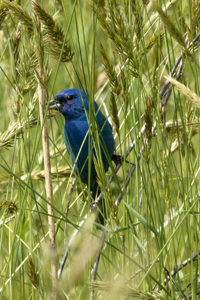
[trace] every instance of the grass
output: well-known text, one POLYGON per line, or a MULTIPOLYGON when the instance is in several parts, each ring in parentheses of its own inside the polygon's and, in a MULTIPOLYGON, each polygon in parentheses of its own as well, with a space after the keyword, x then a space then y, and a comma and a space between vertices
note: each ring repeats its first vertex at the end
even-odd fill
MULTIPOLYGON (((199 40, 192 42, 199 33, 200 10, 198 1, 173 1, 169 2, 135 1, 60 1, 40 2, 41 7, 31 8, 31 1, 19 1, 18 6, 5 0, 0 12, 1 32, 0 88, 2 92, 0 106, 0 156, 0 208, 0 299, 46 299, 52 295, 51 263, 52 259, 49 244, 49 234, 43 151, 42 146, 42 130, 39 118, 38 95, 38 79, 45 90, 47 102, 62 90, 73 87, 82 88, 90 94, 91 107, 88 117, 94 128, 93 100, 95 99, 103 112, 112 124, 117 154, 123 155, 131 150, 126 159, 135 164, 135 168, 129 163, 123 163, 116 175, 114 171, 115 165, 111 163, 109 172, 104 175, 101 156, 97 155, 98 178, 106 201, 107 218, 105 226, 100 226, 105 234, 93 224, 94 216, 89 211, 89 190, 78 180, 69 202, 68 197, 74 177, 69 156, 65 148, 63 136, 63 117, 59 114, 45 114, 48 124, 53 187, 55 229, 58 268, 70 239, 70 250, 54 295, 58 299, 93 299, 178 298, 187 298, 192 291, 192 299, 198 299, 199 279, 198 253, 199 249, 199 90, 199 40), (45 77, 39 80, 38 67, 42 63, 45 77), (112 183, 106 188, 107 182, 111 174, 115 174, 112 183), (173 67, 181 54, 183 58, 172 73, 173 67), (159 96, 169 79, 164 97, 159 96), (123 188, 122 198, 118 196, 123 188), (125 179, 131 174, 129 182, 125 179), (80 226, 87 215, 84 225, 80 226), (64 213, 68 207, 67 217, 64 213)), ((99 137, 96 130, 94 136, 97 153, 99 148, 99 137)))

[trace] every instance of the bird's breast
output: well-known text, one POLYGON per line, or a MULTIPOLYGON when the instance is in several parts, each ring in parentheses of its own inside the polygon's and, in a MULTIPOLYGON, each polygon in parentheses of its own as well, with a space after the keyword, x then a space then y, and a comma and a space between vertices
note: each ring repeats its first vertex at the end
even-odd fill
MULTIPOLYGON (((89 151, 88 136, 89 138, 88 131, 89 127, 87 121, 80 120, 82 121, 72 121, 65 124, 64 131, 65 143, 70 156, 73 167, 75 163, 74 171, 78 175, 80 175, 82 181, 87 184, 88 182, 88 154, 91 153, 93 159, 93 154, 96 158, 95 146, 89 151)), ((99 136, 101 147, 101 155, 104 167, 105 172, 107 173, 109 165, 107 157, 111 158, 115 148, 114 141, 111 128, 105 117, 101 119, 98 123, 99 129, 103 130, 99 132, 99 136)), ((91 178, 91 182, 92 184, 96 182, 96 172, 93 160, 92 158, 91 170, 90 168, 91 178)), ((93 141, 92 145, 94 146, 95 141, 92 136, 93 141)))

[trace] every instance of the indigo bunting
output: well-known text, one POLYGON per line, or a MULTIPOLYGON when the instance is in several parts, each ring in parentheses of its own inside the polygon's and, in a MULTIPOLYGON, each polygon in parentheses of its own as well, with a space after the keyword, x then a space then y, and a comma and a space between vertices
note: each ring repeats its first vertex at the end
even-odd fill
MULTIPOLYGON (((81 181, 87 185, 88 185, 88 179, 89 169, 88 171, 89 137, 88 133, 89 125, 88 120, 89 117, 89 94, 87 98, 84 91, 79 89, 68 89, 57 94, 54 99, 51 100, 49 108, 59 110, 65 119, 64 130, 65 145, 70 155, 72 165, 77 176, 80 176, 81 181), (87 117, 85 111, 88 111, 88 119, 87 117)), ((101 151, 101 155, 105 173, 108 171, 109 166, 108 157, 116 162, 120 159, 120 156, 114 154, 115 148, 115 144, 110 123, 100 110, 96 102, 94 101, 95 114, 100 142, 101 151)), ((93 198, 96 194, 98 189, 97 176, 93 159, 96 155, 94 147, 92 147, 92 152, 91 173, 90 182, 91 184, 90 189, 93 194, 93 198)))

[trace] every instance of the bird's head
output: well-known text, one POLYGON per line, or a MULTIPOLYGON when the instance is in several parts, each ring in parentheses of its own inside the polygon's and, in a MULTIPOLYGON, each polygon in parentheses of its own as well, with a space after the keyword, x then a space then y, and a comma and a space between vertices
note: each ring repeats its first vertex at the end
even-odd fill
POLYGON ((79 89, 69 89, 61 92, 56 95, 50 102, 49 108, 52 109, 59 110, 65 117, 66 118, 75 118, 80 116, 84 111, 84 105, 87 110, 88 108, 88 101, 85 94, 83 90, 79 89))

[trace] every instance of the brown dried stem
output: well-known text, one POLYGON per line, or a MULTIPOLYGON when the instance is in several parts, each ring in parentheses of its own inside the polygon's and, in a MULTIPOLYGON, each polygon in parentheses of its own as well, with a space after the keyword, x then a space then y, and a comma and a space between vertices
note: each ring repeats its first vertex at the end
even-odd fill
POLYGON ((39 101, 40 119, 42 130, 42 139, 44 160, 45 178, 46 192, 47 200, 50 204, 47 204, 48 216, 49 235, 50 241, 50 248, 52 257, 51 258, 51 266, 53 293, 53 299, 56 300, 57 296, 55 291, 57 286, 57 253, 55 237, 55 225, 53 205, 53 192, 51 176, 51 169, 49 147, 49 143, 47 127, 47 122, 45 116, 46 105, 45 96, 45 90, 43 86, 44 71, 43 67, 44 61, 43 62, 44 54, 44 46, 42 42, 41 35, 41 28, 40 24, 35 17, 35 26, 34 30, 36 43, 36 55, 39 63, 38 74, 38 93, 39 101))
MULTIPOLYGON (((97 254, 96 257, 94 265, 92 277, 92 281, 95 281, 96 279, 97 271, 100 259, 101 251, 103 249, 105 238, 105 229, 102 233, 102 234, 100 242, 100 249, 97 254)), ((91 286, 90 300, 93 300, 94 298, 94 294, 95 290, 93 286, 91 286)))

